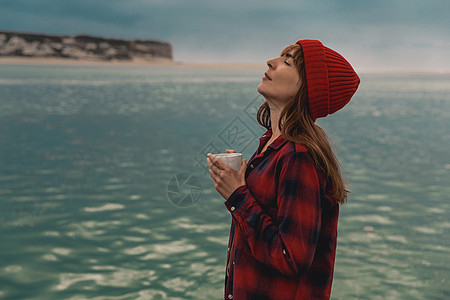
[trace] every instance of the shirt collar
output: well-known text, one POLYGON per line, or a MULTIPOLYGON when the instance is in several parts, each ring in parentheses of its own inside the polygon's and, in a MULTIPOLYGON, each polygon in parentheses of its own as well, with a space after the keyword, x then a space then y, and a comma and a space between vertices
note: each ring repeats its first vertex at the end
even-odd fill
MULTIPOLYGON (((282 135, 280 135, 267 147, 269 147, 277 150, 283 146, 287 141, 282 135)), ((260 145, 265 145, 272 135, 272 130, 270 129, 268 129, 264 135, 260 138, 260 145)))

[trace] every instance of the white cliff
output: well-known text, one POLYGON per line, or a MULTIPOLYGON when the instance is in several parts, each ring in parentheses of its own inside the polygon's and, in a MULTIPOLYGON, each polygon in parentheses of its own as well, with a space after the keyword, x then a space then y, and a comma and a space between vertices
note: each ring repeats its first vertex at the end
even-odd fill
POLYGON ((161 58, 172 59, 172 47, 170 43, 152 40, 132 40, 100 37, 85 35, 77 35, 73 36, 65 35, 54 35, 16 32, 0 31, 0 56, 46 57, 56 57, 74 59, 103 60, 103 61, 114 60, 130 60, 134 58, 142 58, 150 60, 156 58, 161 58))

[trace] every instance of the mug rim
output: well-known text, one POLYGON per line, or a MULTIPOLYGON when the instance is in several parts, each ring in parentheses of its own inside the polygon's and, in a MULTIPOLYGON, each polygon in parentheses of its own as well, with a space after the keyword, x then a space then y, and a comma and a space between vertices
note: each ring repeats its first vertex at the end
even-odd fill
POLYGON ((242 156, 242 154, 240 153, 221 153, 217 154, 213 154, 214 156, 219 157, 229 157, 242 156))

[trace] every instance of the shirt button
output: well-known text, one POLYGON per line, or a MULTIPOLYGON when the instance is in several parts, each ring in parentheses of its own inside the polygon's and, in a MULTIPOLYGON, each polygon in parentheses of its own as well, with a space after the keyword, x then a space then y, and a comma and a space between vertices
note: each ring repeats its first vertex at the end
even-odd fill
POLYGON ((231 211, 235 211, 235 207, 233 205, 230 209, 231 211))
POLYGON ((282 250, 283 254, 286 254, 286 251, 284 249, 282 250))
POLYGON ((229 294, 228 297, 228 299, 233 299, 233 295, 231 294, 229 294))
POLYGON ((253 163, 252 165, 251 163, 250 168, 253 169, 254 167, 253 163))

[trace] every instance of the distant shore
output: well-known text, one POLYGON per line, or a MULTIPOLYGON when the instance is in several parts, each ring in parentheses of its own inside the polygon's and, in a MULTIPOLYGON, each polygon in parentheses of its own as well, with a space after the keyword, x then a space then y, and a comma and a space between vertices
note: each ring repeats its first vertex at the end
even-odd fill
MULTIPOLYGON (((264 64, 228 63, 206 63, 184 62, 178 62, 171 59, 159 58, 150 59, 136 58, 132 60, 112 60, 108 61, 79 59, 62 58, 46 57, 10 57, 0 57, 0 65, 4 64, 27 65, 41 65, 94 66, 116 66, 169 67, 182 67, 226 69, 243 69, 266 70, 268 67, 264 64)), ((389 70, 382 71, 376 70, 361 70, 357 73, 363 74, 382 75, 407 75, 440 76, 450 76, 450 72, 417 71, 389 70)))
POLYGON ((151 67, 178 66, 187 67, 210 68, 245 69, 264 69, 267 67, 263 64, 250 64, 228 63, 191 63, 179 62, 164 58, 145 59, 141 58, 134 58, 131 60, 115 60, 105 61, 97 60, 75 59, 48 57, 0 57, 0 64, 9 64, 32 65, 57 65, 80 66, 136 66, 151 67))
POLYGON ((84 59, 56 58, 58 57, 34 57, 12 56, 7 57, 0 57, 0 64, 16 64, 45 65, 173 65, 177 64, 171 59, 160 58, 156 58, 151 60, 138 58, 134 58, 130 60, 112 60, 104 61, 100 60, 84 59))

